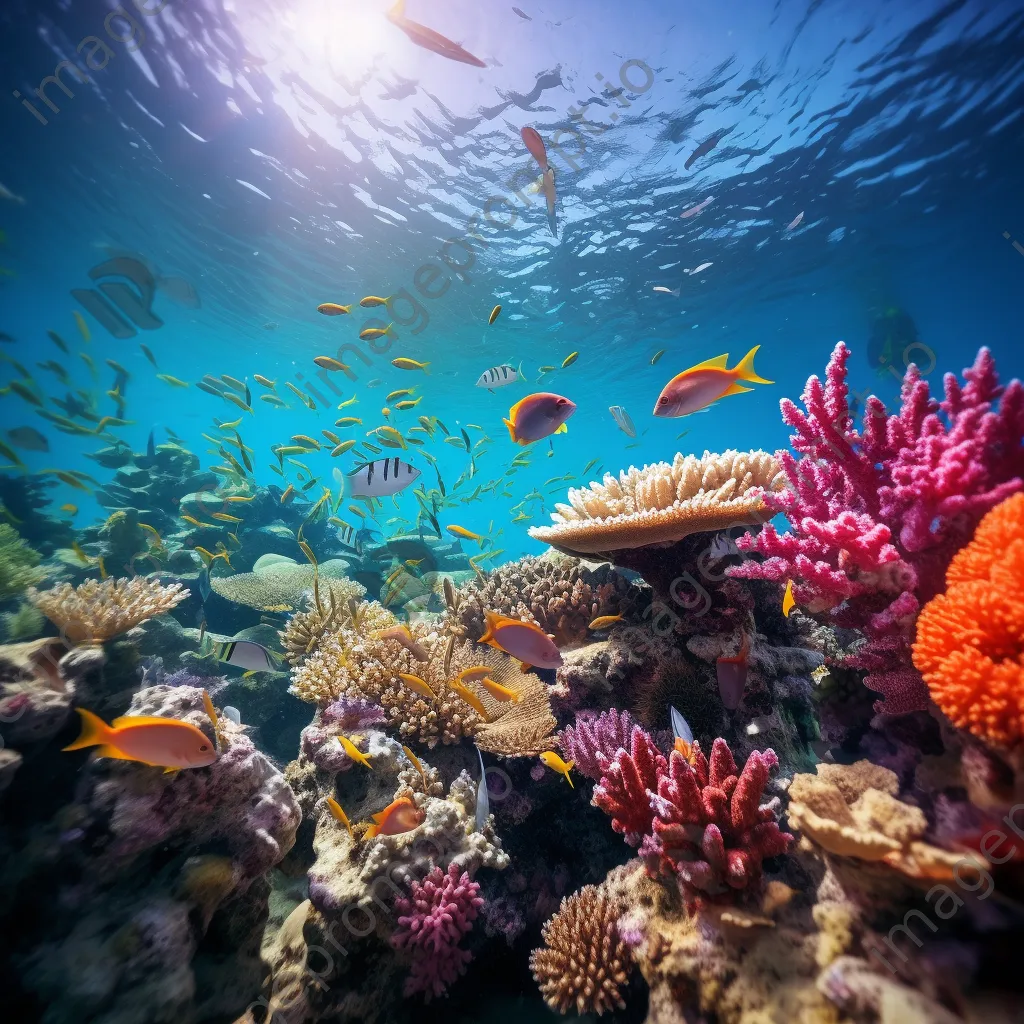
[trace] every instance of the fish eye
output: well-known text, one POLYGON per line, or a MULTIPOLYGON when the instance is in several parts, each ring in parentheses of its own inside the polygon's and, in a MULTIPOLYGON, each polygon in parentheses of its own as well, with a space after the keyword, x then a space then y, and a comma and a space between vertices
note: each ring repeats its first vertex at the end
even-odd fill
POLYGON ((200 746, 200 752, 207 752, 211 749, 210 748, 209 746, 204 744, 200 746))
POLYGON ((664 397, 659 398, 658 404, 662 406, 667 405, 669 401, 668 397, 662 396, 664 397))

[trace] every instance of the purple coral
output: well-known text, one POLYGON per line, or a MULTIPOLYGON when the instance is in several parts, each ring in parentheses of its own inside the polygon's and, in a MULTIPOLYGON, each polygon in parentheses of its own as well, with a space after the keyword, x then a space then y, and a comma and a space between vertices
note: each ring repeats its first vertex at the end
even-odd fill
MULTIPOLYGON (((301 814, 293 793, 279 771, 257 750, 248 736, 241 731, 231 732, 226 748, 209 767, 181 771, 172 777, 127 762, 100 760, 93 770, 100 778, 91 794, 90 809, 95 816, 105 818, 112 839, 106 850, 107 867, 113 872, 143 852, 168 843, 182 849, 209 843, 221 843, 241 870, 240 890, 280 861, 293 845, 301 814)), ((209 724, 202 704, 202 689, 156 686, 138 691, 129 713, 181 718, 201 727, 209 724)))
POLYGON ((324 708, 300 734, 300 752, 319 769, 334 774, 349 770, 354 764, 337 741, 338 732, 349 733, 382 724, 386 718, 383 708, 366 701, 343 697, 324 708))
POLYGON ((422 992, 427 1002, 444 994, 449 986, 463 974, 473 954, 458 947, 458 943, 471 928, 484 901, 478 894, 480 886, 453 862, 446 872, 435 866, 422 882, 412 881, 410 885, 410 897, 396 897, 396 909, 399 913, 398 928, 391 941, 394 948, 410 950, 412 957, 411 971, 405 985, 406 996, 422 992))
POLYGON ((640 852, 651 873, 672 871, 679 877, 685 897, 693 904, 709 898, 727 897, 731 890, 745 889, 760 877, 762 859, 785 853, 794 838, 777 827, 777 801, 760 802, 771 771, 779 762, 773 750, 753 751, 740 773, 726 741, 719 737, 713 744, 710 763, 695 741, 689 760, 678 751, 671 752, 667 772, 659 773, 657 792, 649 795, 654 816, 653 833, 645 838, 640 852))
POLYGON ((790 442, 800 458, 783 451, 778 456, 790 483, 787 489, 765 496, 769 511, 786 515, 792 530, 781 535, 769 524, 755 537, 740 538, 740 549, 766 556, 763 562, 748 561, 730 570, 732 576, 781 582, 792 578, 797 603, 809 612, 828 613, 836 625, 859 629, 869 642, 848 661, 850 666, 867 670, 866 684, 884 696, 875 709, 895 714, 926 708, 929 692, 911 663, 910 650, 919 607, 942 589, 945 570, 954 553, 965 544, 983 514, 1024 485, 1024 388, 1016 379, 1002 389, 989 350, 981 348, 962 385, 952 373, 945 376, 945 400, 936 403, 916 367, 910 366, 904 379, 899 413, 889 415, 877 396, 867 398, 861 431, 856 431, 848 402, 847 367, 850 350, 840 342, 831 355, 824 383, 812 375, 802 397, 806 412, 785 398, 781 404, 784 422, 795 430, 790 442))
POLYGON ((569 726, 558 733, 558 743, 566 759, 571 760, 578 771, 596 781, 600 779, 608 762, 612 760, 620 748, 629 746, 630 736, 635 723, 628 711, 620 711, 614 708, 597 716, 583 711, 577 716, 575 726, 569 726), (603 755, 604 764, 599 763, 603 755))

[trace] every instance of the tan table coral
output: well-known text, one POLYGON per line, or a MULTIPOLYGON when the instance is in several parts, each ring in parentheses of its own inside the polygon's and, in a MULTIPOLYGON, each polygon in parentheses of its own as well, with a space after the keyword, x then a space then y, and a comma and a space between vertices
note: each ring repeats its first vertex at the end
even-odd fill
POLYGON ((258 559, 250 573, 240 573, 230 576, 211 577, 211 587, 216 594, 230 601, 263 611, 287 611, 298 607, 304 599, 304 595, 312 590, 316 573, 322 598, 333 592, 338 604, 345 605, 349 598, 361 598, 365 593, 365 588, 345 576, 350 564, 342 560, 323 561, 316 570, 311 564, 301 564, 280 555, 266 555, 258 559))
POLYGON ((884 862, 912 879, 948 879, 964 855, 950 852, 919 841, 928 828, 927 819, 921 809, 898 800, 899 783, 894 772, 865 760, 850 765, 818 764, 817 774, 801 773, 794 776, 789 789, 788 821, 821 848, 837 856, 884 862))
POLYGON ((671 464, 662 462, 621 472, 617 478, 607 473, 602 483, 568 491, 568 504, 557 503, 552 526, 529 528, 530 536, 574 554, 592 554, 674 543, 691 534, 721 530, 740 525, 759 525, 771 518, 763 503, 764 492, 782 490, 786 479, 775 456, 763 451, 740 452, 731 450, 721 454, 704 453, 703 457, 677 454, 671 464))
POLYGON ((125 632, 146 620, 169 611, 189 595, 179 582, 164 586, 157 580, 138 576, 130 579, 88 580, 77 587, 65 583, 46 591, 29 590, 28 597, 59 629, 63 638, 74 643, 99 644, 125 632))

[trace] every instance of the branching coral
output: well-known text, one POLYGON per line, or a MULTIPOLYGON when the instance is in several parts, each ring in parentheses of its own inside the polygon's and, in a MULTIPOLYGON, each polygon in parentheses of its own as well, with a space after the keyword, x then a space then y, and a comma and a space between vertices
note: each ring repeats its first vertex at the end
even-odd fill
POLYGON ((650 737, 640 726, 634 726, 628 742, 607 761, 601 751, 595 756, 602 770, 601 782, 594 788, 593 803, 611 816, 613 830, 623 835, 629 846, 638 847, 644 838, 651 836, 654 814, 653 795, 658 792, 659 780, 667 774, 668 763, 650 737))
POLYGON ((554 637, 560 646, 578 642, 587 636, 589 623, 599 616, 622 614, 627 615, 638 600, 641 591, 608 565, 592 570, 566 555, 553 554, 540 557, 527 556, 517 561, 500 566, 488 574, 485 581, 471 583, 460 589, 460 617, 470 639, 478 639, 485 631, 485 612, 489 610, 535 623, 554 637))
POLYGON ((786 480, 775 457, 763 451, 741 452, 731 450, 718 455, 706 451, 703 457, 677 454, 672 463, 661 463, 621 472, 618 478, 606 473, 603 483, 568 491, 568 504, 557 504, 552 526, 529 528, 530 536, 575 554, 599 553, 675 542, 691 534, 721 530, 738 525, 763 523, 766 519, 764 494, 782 489, 786 480))
POLYGON ((626 982, 631 964, 629 949, 618 933, 617 920, 622 911, 621 905, 603 888, 589 885, 561 901, 561 909, 543 926, 542 935, 545 945, 531 953, 530 967, 547 1004, 553 1009, 564 1014, 574 1010, 577 1014, 594 1013, 600 1015, 607 1011, 626 1007, 620 991, 626 982))
POLYGON ((894 772, 865 760, 850 765, 818 764, 816 774, 795 774, 789 789, 788 819, 818 846, 834 855, 869 861, 881 861, 908 877, 916 879, 950 879, 957 863, 966 863, 963 854, 955 854, 920 841, 929 824, 921 809, 898 800, 899 782, 894 772))
POLYGON ((890 714, 917 710, 927 706, 928 692, 911 663, 910 647, 919 606, 940 591, 944 569, 986 512, 1021 487, 1024 470, 1024 389, 1018 380, 1001 389, 990 352, 982 348, 963 385, 951 373, 945 376, 945 399, 937 404, 915 366, 907 369, 899 412, 891 415, 874 395, 866 401, 862 430, 856 430, 849 406, 846 364, 851 352, 840 342, 831 355, 824 383, 812 375, 802 395, 806 413, 786 398, 781 403, 783 419, 795 431, 790 440, 800 459, 787 452, 778 454, 789 485, 766 498, 770 513, 784 513, 793 529, 782 534, 768 524, 756 538, 741 538, 740 548, 766 556, 763 562, 748 561, 730 571, 734 576, 779 582, 793 579, 796 602, 810 612, 828 612, 837 625, 859 629, 869 642, 848 661, 851 666, 868 670, 867 685, 885 696, 875 707, 890 714))
POLYGON ((422 882, 411 882, 409 897, 396 897, 395 906, 399 914, 398 929, 392 937, 393 947, 412 952, 412 967, 405 986, 405 995, 423 993, 426 1001, 444 994, 449 986, 463 974, 472 954, 457 945, 471 928, 484 901, 478 896, 480 885, 453 863, 446 872, 435 866, 422 882))
POLYGON ((0 527, 0 602, 20 595, 28 588, 42 581, 46 575, 46 570, 39 567, 40 555, 24 541, 10 525, 3 523, 0 527))
POLYGON ((410 651, 395 640, 382 638, 379 633, 398 624, 397 618, 375 602, 358 605, 355 623, 350 619, 325 640, 292 674, 292 691, 301 698, 324 705, 344 696, 367 700, 384 708, 389 726, 406 739, 433 745, 457 743, 463 736, 475 735, 482 749, 509 756, 531 756, 554 746, 553 732, 556 722, 551 714, 546 685, 535 675, 520 672, 514 661, 505 654, 439 634, 420 623, 412 627, 413 636, 427 656, 427 662, 418 662, 410 651), (490 666, 493 680, 520 693, 520 702, 499 703, 482 689, 476 692, 487 713, 487 722, 447 685, 461 670, 478 665, 490 666), (420 677, 430 687, 436 699, 419 694, 400 679, 400 673, 420 677))
POLYGON ((76 588, 66 583, 42 592, 32 589, 28 593, 29 600, 35 605, 58 627, 63 637, 72 642, 98 644, 110 639, 155 616, 168 612, 189 595, 180 583, 164 585, 155 579, 138 576, 130 579, 88 580, 76 588))
POLYGON ((607 765, 615 756, 620 747, 628 747, 635 723, 629 713, 614 708, 597 716, 578 714, 575 725, 566 727, 558 735, 559 747, 567 760, 572 760, 576 769, 588 777, 596 781, 600 779, 607 765))
POLYGON ((955 726, 966 729, 990 745, 1006 748, 1018 746, 1024 739, 1024 494, 1016 494, 996 507, 981 520, 973 540, 954 557, 947 572, 947 591, 933 598, 922 610, 917 623, 917 637, 913 649, 914 664, 922 674, 934 700, 955 726))
POLYGON ((239 573, 229 576, 211 578, 211 586, 215 593, 228 600, 262 611, 292 610, 301 604, 306 594, 313 592, 315 576, 323 600, 330 594, 334 595, 338 606, 345 607, 350 598, 360 599, 366 592, 363 586, 345 577, 350 565, 342 560, 325 561, 317 567, 309 564, 301 564, 279 555, 266 555, 257 560, 251 573, 239 573))
POLYGON ((692 765, 678 750, 671 751, 667 773, 659 774, 657 793, 650 797, 654 813, 653 832, 640 849, 650 870, 671 870, 678 875, 687 900, 696 904, 708 897, 722 897, 732 890, 745 889, 760 877, 762 859, 785 853, 794 837, 779 830, 777 800, 762 805, 760 801, 771 770, 779 764, 772 749, 751 753, 741 773, 724 738, 715 739, 709 762, 695 741, 691 753, 692 765))
POLYGON ((336 630, 341 623, 352 621, 351 604, 365 596, 365 587, 352 580, 330 580, 322 588, 318 577, 314 582, 313 592, 307 600, 307 608, 292 615, 280 636, 287 659, 292 665, 298 665, 317 647, 325 636, 336 630))

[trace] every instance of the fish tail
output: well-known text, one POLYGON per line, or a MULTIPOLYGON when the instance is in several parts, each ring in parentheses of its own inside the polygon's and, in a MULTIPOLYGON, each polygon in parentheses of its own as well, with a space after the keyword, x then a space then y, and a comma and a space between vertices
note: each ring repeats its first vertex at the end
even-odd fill
POLYGON ((369 840, 376 837, 379 831, 379 826, 376 824, 371 824, 366 830, 363 837, 367 840, 369 840))
POLYGON ((570 762, 569 766, 567 766, 567 770, 565 772, 565 777, 571 788, 575 788, 570 776, 569 769, 572 763, 570 762))
POLYGON ((763 384, 772 384, 775 382, 761 377, 756 373, 753 363, 754 357, 760 346, 753 347, 743 358, 734 370, 739 380, 763 384))
POLYGON ((520 380, 529 383, 528 379, 523 375, 522 368, 522 361, 521 361, 517 368, 517 372, 520 380))
POLYGON ((62 749, 66 751, 72 751, 98 745, 109 745, 112 739, 112 730, 96 715, 89 711, 82 708, 76 708, 81 720, 82 730, 77 740, 62 749))

